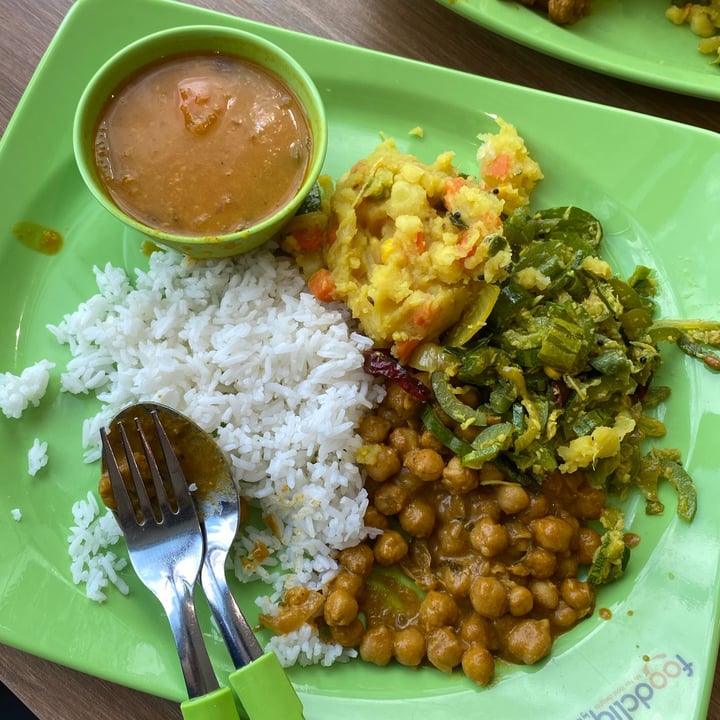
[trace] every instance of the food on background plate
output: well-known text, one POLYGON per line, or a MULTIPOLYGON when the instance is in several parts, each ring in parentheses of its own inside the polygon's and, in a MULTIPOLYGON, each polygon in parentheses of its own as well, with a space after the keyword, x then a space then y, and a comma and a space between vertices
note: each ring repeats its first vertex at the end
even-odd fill
POLYGON ((547 14, 549 19, 554 23, 560 25, 570 25, 577 22, 591 12, 591 0, 520 0, 521 4, 531 7, 547 14))
POLYGON ((716 64, 720 63, 720 0, 709 0, 705 2, 694 3, 688 2, 675 1, 666 11, 666 17, 677 26, 686 24, 693 33, 701 38, 698 43, 698 51, 704 54, 715 56, 712 62, 716 64))
POLYGON ((270 216, 295 196, 305 179, 311 155, 312 138, 307 114, 292 90, 275 73, 248 60, 227 54, 201 53, 170 56, 143 68, 113 93, 101 113, 95 137, 95 163, 103 185, 120 208, 148 227, 190 236, 224 235, 250 227, 270 216), (272 176, 273 183, 259 181, 272 176))
MULTIPOLYGON (((687 25, 692 32, 701 38, 698 44, 698 51, 704 54, 715 56, 711 62, 715 64, 720 63, 720 0, 706 0, 696 3, 673 0, 671 5, 665 10, 665 17, 676 25, 687 25)), ((549 20, 557 25, 568 26, 576 23, 592 13, 592 0, 518 0, 521 4, 546 14, 549 20)))
MULTIPOLYGON (((689 522, 694 511, 695 487, 672 451, 642 451, 641 440, 661 434, 665 427, 643 411, 667 396, 650 382, 660 361, 657 344, 668 340, 717 370, 720 362, 707 347, 720 345, 718 323, 656 321, 652 319, 654 283, 645 267, 621 281, 598 255, 602 230, 595 217, 572 207, 530 213, 527 207, 533 184, 543 176, 513 127, 498 119, 499 133, 481 136, 478 181, 453 170, 450 153, 429 166, 384 142, 370 167, 361 161, 333 186, 328 177, 289 228, 282 246, 293 253, 319 299, 312 296, 294 262, 271 245, 234 259, 195 261, 173 252, 153 252, 147 270, 95 269, 98 293, 49 329, 72 355, 61 377, 64 392, 95 394, 102 406, 82 430, 88 462, 99 458, 98 431, 123 407, 145 399, 173 406, 216 435, 255 514, 237 538, 234 568, 240 581, 261 579, 271 587, 258 601, 264 624, 277 632, 269 644, 284 664, 331 663, 358 655, 373 663, 431 664, 446 672, 459 665, 472 680, 485 685, 494 676, 496 657, 531 664, 548 655, 555 637, 592 613, 597 587, 622 573, 636 536, 626 533, 622 514, 607 498, 637 486, 645 495, 649 512, 661 512, 656 483, 665 478, 678 489, 678 513, 689 522), (458 316, 411 337, 393 336, 413 323, 383 326, 381 317, 367 321, 384 332, 375 342, 357 332, 349 309, 311 279, 320 271, 334 272, 329 260, 343 216, 356 231, 344 237, 349 257, 362 257, 353 244, 390 251, 362 258, 363 282, 388 259, 397 266, 422 254, 417 244, 404 255, 392 236, 427 220, 431 242, 422 245, 440 263, 458 266, 452 282, 476 288, 458 316), (476 253, 456 253, 465 241, 466 232, 476 253), (443 173, 442 194, 433 195, 437 170, 443 173), (377 195, 372 192, 374 168, 382 176, 377 195), (397 352, 404 339, 413 340, 411 352, 397 352), (349 199, 356 175, 356 202, 349 199), (399 203, 395 183, 406 197, 399 203)), ((70 538, 73 577, 98 601, 109 581, 124 591, 123 560, 107 549, 120 537, 111 515, 101 515, 93 495, 76 504, 70 538)), ((404 274, 430 296, 439 289, 433 264, 424 275, 404 274)))

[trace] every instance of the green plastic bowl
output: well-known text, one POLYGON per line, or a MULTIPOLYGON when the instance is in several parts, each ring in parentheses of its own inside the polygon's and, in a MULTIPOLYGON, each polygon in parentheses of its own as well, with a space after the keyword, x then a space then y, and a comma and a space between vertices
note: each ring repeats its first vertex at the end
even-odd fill
POLYGON ((244 31, 218 26, 201 25, 179 27, 149 35, 130 44, 108 59, 93 76, 80 98, 74 120, 73 141, 76 163, 89 190, 112 215, 159 245, 167 246, 195 258, 224 257, 248 252, 270 239, 292 218, 318 178, 325 159, 328 134, 324 107, 317 88, 304 69, 285 50, 258 36, 244 31), (123 211, 108 194, 97 173, 94 156, 94 141, 99 115, 112 92, 135 72, 155 61, 174 54, 215 51, 246 59, 273 71, 293 90, 303 106, 309 121, 312 138, 312 153, 304 180, 296 195, 275 213, 252 226, 233 233, 211 236, 181 235, 146 225, 123 211))

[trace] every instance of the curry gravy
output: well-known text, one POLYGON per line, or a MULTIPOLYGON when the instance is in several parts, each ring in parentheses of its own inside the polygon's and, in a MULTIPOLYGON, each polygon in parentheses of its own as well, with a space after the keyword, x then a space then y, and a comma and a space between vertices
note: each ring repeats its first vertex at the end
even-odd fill
POLYGON ((167 57, 140 70, 110 97, 100 116, 95 139, 95 161, 101 181, 117 205, 141 223, 160 230, 191 236, 213 236, 231 233, 252 226, 270 216, 295 195, 302 183, 309 163, 312 141, 307 117, 297 97, 281 79, 269 71, 245 59, 217 53, 200 53, 167 57))

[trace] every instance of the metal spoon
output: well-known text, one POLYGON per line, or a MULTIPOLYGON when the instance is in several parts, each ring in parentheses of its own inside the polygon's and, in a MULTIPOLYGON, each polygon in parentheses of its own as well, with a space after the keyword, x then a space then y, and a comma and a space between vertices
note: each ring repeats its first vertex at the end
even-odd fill
POLYGON ((205 553, 200 575, 200 582, 236 669, 228 679, 250 720, 301 720, 303 716, 301 702, 274 653, 263 650, 228 587, 225 572, 225 563, 240 523, 240 502, 238 488, 225 455, 213 437, 188 417, 169 407, 155 403, 139 403, 143 407, 156 412, 169 437, 190 486, 196 486, 193 493, 205 538, 205 553))

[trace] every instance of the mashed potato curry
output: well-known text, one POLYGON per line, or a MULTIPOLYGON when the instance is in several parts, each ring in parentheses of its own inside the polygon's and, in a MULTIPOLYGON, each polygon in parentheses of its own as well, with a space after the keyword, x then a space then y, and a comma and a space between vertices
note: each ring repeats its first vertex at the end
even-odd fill
POLYGON ((529 194, 542 175, 513 126, 499 120, 499 133, 480 136, 483 142, 478 153, 479 178, 460 174, 452 152, 443 152, 429 165, 411 155, 400 152, 392 139, 385 140, 367 157, 357 162, 339 181, 330 199, 320 211, 297 219, 285 239, 285 249, 294 254, 305 271, 312 291, 319 299, 345 301, 364 332, 379 346, 390 347, 397 358, 404 362, 423 340, 436 339, 456 322, 485 286, 503 281, 510 256, 502 236, 502 214, 528 203, 529 194))

